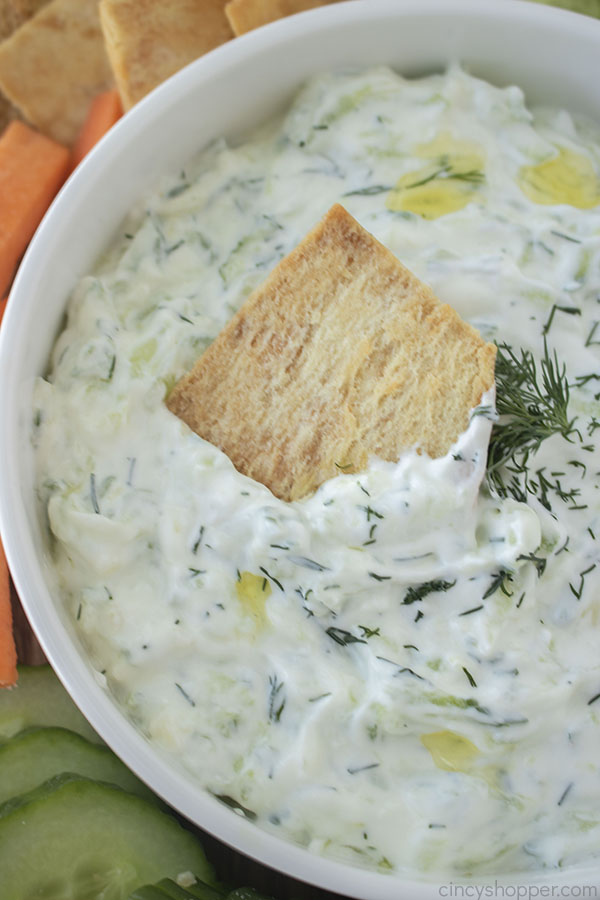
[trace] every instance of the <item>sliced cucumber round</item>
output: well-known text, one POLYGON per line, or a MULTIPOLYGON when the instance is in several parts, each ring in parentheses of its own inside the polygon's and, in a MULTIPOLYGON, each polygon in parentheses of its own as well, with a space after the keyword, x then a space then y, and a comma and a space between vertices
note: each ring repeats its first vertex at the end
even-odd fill
POLYGON ((154 802, 159 802, 151 790, 132 773, 108 747, 92 743, 77 733, 61 728, 48 727, 28 730, 17 735, 0 746, 0 804, 13 796, 26 793, 55 775, 65 772, 75 773, 113 784, 154 802))
POLYGON ((0 879, 2 900, 124 900, 136 888, 166 877, 176 878, 182 872, 191 872, 204 882, 213 883, 213 875, 199 841, 172 817, 145 800, 116 787, 70 774, 60 774, 29 793, 11 799, 0 806, 0 879))
POLYGON ((19 666, 18 682, 15 687, 0 691, 0 740, 4 740, 31 726, 62 726, 78 733, 92 741, 102 743, 100 738, 78 709, 49 665, 31 667, 19 666))

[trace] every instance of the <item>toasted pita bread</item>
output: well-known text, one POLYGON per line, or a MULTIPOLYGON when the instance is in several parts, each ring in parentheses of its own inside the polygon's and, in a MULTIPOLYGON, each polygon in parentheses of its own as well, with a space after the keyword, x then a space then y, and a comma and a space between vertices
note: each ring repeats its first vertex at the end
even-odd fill
POLYGON ((97 0, 52 0, 0 45, 0 88, 6 96, 20 111, 25 119, 51 138, 63 144, 71 144, 86 117, 91 99, 98 93, 112 86, 112 75, 105 52, 97 8, 97 0))
POLYGON ((0 39, 3 39, 11 34, 50 1, 48 0, 0 0, 0 39))
MULTIPOLYGON (((0 42, 4 40, 48 2, 48 0, 0 0, 0 42)), ((7 98, 0 94, 0 135, 9 122, 20 117, 19 111, 7 98)))
POLYGON ((198 57, 230 39, 233 35, 224 12, 225 0, 169 0, 161 3, 156 0, 101 0, 99 9, 107 50, 124 108, 128 109, 164 80, 198 57))
POLYGON ((393 462, 404 449, 416 447, 436 458, 445 454, 468 425, 470 412, 493 384, 496 347, 486 341, 451 308, 437 300, 428 286, 421 282, 337 204, 251 296, 187 375, 180 380, 167 399, 167 406, 199 435, 222 449, 241 472, 268 486, 277 497, 288 501, 304 497, 333 475, 365 469, 371 454, 393 462))
POLYGON ((321 6, 328 5, 337 0, 230 0, 225 7, 226 14, 234 34, 238 36, 275 20, 300 12, 316 8, 321 6))

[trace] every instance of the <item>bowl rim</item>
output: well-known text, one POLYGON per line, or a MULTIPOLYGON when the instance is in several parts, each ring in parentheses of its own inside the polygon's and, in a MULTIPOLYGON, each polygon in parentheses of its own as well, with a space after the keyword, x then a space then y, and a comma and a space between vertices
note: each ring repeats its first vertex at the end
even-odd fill
MULTIPOLYGON (((469 16, 489 26, 501 19, 532 27, 546 23, 572 36, 574 40, 592 37, 600 50, 600 21, 526 0, 454 0, 451 12, 445 0, 369 0, 369 4, 350 0, 279 20, 225 44, 181 70, 133 108, 95 148, 60 191, 29 246, 16 277, 0 335, 0 421, 9 425, 0 430, 0 526, 7 559, 26 614, 55 672, 96 730, 125 762, 164 799, 191 820, 234 849, 289 876, 317 886, 367 900, 400 900, 403 896, 421 900, 442 896, 441 887, 462 882, 458 877, 436 873, 434 877, 415 873, 388 875, 318 855, 283 838, 267 832, 236 815, 198 785, 194 785, 134 728, 107 693, 61 622, 48 585, 48 566, 36 554, 34 539, 23 501, 22 464, 18 435, 23 426, 19 402, 24 386, 16 368, 13 346, 25 347, 27 323, 34 321, 33 310, 42 293, 38 268, 47 264, 55 229, 65 228, 70 207, 90 179, 104 179, 109 159, 115 158, 145 124, 158 121, 181 93, 197 89, 198 84, 218 78, 233 65, 243 65, 287 41, 294 45, 311 40, 318 32, 333 32, 342 21, 358 27, 364 22, 392 17, 400 21, 411 16, 469 16)), ((597 884, 598 871, 572 870, 548 875, 521 873, 476 878, 474 884, 553 883, 567 884, 578 878, 581 884, 597 884)))

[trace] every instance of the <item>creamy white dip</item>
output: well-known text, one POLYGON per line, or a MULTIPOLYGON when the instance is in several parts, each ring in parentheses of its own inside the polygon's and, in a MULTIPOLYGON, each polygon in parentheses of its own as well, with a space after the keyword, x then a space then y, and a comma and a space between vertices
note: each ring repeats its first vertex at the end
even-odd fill
POLYGON ((476 873, 563 866, 600 855, 600 589, 600 456, 595 445, 600 433, 600 130, 561 111, 528 111, 519 88, 497 89, 460 71, 408 82, 386 68, 321 76, 307 85, 286 114, 235 148, 220 141, 159 187, 132 215, 95 273, 81 282, 69 304, 67 325, 56 344, 48 377, 37 386, 34 433, 40 498, 49 524, 53 556, 66 603, 94 663, 129 716, 152 741, 171 752, 206 788, 265 828, 323 853, 386 871, 395 869, 476 873), (304 501, 287 504, 235 471, 224 454, 195 435, 164 407, 165 393, 190 367, 249 293, 337 200, 488 339, 511 348, 515 359, 498 391, 499 409, 528 386, 516 376, 535 357, 537 382, 555 376, 552 397, 570 388, 567 423, 523 452, 523 435, 491 486, 484 469, 494 398, 487 396, 449 455, 434 461, 411 450, 394 465, 374 459, 363 475, 341 473, 304 501))

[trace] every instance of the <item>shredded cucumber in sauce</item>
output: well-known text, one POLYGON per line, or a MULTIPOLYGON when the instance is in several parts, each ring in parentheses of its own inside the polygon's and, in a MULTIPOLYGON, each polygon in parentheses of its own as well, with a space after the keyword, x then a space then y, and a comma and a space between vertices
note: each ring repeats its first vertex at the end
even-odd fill
POLYGON ((135 210, 93 275, 83 279, 69 303, 67 327, 57 340, 48 377, 36 386, 33 438, 37 451, 38 488, 62 593, 89 654, 126 714, 212 793, 260 826, 322 853, 375 868, 466 874, 551 868, 589 860, 600 853, 600 785, 597 748, 600 735, 600 454, 600 129, 565 112, 527 109, 518 88, 497 89, 459 70, 411 82, 384 68, 319 76, 304 87, 288 112, 236 147, 217 142, 168 179, 135 210), (449 455, 436 461, 410 450, 394 465, 374 459, 361 475, 341 473, 304 501, 286 504, 235 471, 222 453, 193 434, 163 406, 166 392, 190 367, 248 295, 337 200, 501 351, 497 398, 485 396, 449 455))

